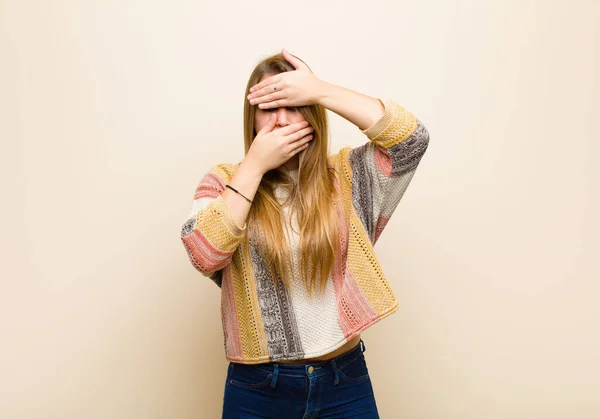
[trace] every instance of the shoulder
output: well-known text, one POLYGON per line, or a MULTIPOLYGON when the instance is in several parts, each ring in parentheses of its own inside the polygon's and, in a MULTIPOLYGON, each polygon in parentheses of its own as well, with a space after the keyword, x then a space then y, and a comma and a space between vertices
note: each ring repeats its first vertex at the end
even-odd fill
POLYGON ((328 159, 328 166, 334 170, 341 183, 347 182, 351 184, 353 175, 353 165, 355 165, 357 161, 361 161, 365 160, 365 156, 370 152, 373 153, 376 147, 373 142, 368 142, 356 147, 344 147, 336 153, 329 156, 328 159))

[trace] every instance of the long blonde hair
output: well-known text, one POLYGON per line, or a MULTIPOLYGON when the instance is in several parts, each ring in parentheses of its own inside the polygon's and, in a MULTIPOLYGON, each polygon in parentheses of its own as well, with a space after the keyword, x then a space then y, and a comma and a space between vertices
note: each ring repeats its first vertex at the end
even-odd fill
MULTIPOLYGON (((289 287, 292 274, 290 251, 283 228, 284 212, 274 193, 276 186, 288 187, 290 191, 288 201, 290 214, 294 213, 297 218, 300 239, 298 245, 299 265, 301 276, 310 297, 315 289, 324 290, 330 273, 334 267, 335 257, 338 250, 338 227, 334 201, 339 199, 333 181, 333 168, 328 168, 327 161, 329 150, 327 110, 319 104, 296 107, 314 129, 313 139, 305 150, 300 151, 297 184, 279 167, 266 172, 261 181, 248 216, 248 233, 244 239, 252 241, 258 249, 275 279, 279 276, 285 285, 289 287)), ((251 87, 259 82, 265 74, 275 74, 296 70, 280 53, 266 58, 257 64, 249 78, 244 95, 244 130, 245 154, 247 154, 256 134, 255 121, 256 105, 251 105, 246 98, 251 87)))

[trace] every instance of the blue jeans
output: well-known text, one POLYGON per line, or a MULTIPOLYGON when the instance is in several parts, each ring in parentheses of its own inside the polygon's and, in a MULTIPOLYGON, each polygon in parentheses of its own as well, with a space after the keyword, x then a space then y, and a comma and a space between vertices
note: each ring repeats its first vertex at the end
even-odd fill
POLYGON ((343 419, 379 419, 375 398, 364 355, 366 348, 362 339, 354 348, 330 360, 300 364, 285 364, 273 362, 256 364, 229 363, 224 393, 222 419, 252 419, 256 418, 291 419, 343 419))

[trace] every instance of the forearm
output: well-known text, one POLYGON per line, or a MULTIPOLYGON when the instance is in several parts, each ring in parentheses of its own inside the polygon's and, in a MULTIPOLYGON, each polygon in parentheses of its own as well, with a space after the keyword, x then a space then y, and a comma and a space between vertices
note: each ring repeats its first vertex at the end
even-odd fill
MULTIPOLYGON (((240 165, 231 179, 229 183, 230 185, 250 200, 253 200, 261 181, 263 175, 249 160, 245 159, 240 165)), ((225 188, 221 195, 227 204, 234 219, 239 228, 243 228, 245 224, 251 205, 247 200, 229 188, 225 188)))
POLYGON ((377 98, 371 97, 331 83, 323 82, 323 88, 319 97, 317 103, 334 112, 355 125, 360 129, 364 130, 370 127, 378 121, 384 114, 384 106, 377 98))

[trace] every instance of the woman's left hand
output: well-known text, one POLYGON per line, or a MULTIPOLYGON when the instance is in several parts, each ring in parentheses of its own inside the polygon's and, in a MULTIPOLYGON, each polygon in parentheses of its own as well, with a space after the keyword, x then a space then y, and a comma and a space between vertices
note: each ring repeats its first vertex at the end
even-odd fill
POLYGON ((284 49, 282 49, 282 54, 285 59, 294 66, 295 71, 288 71, 274 75, 251 87, 250 93, 247 97, 252 105, 258 105, 260 109, 283 107, 293 107, 309 105, 317 103, 320 94, 323 89, 324 82, 316 77, 308 67, 308 66, 294 56, 290 54, 284 49))

